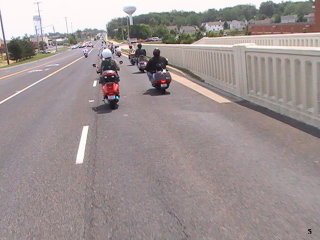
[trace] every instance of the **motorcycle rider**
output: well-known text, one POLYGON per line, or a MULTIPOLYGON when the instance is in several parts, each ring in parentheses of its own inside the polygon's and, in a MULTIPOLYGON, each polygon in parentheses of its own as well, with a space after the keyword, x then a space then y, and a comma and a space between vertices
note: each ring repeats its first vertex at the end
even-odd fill
POLYGON ((144 49, 142 49, 142 47, 141 43, 138 43, 137 47, 139 48, 135 51, 135 57, 137 58, 142 55, 145 56, 146 56, 146 50, 144 49))
POLYGON ((115 54, 120 57, 121 55, 121 47, 118 45, 116 45, 114 51, 115 54))
POLYGON ((133 66, 135 63, 135 50, 132 45, 129 45, 129 53, 128 57, 132 64, 133 66))
MULTIPOLYGON (((117 74, 119 70, 120 72, 120 68, 116 61, 112 59, 112 54, 111 50, 107 48, 108 49, 104 49, 101 54, 102 58, 102 60, 100 68, 100 73, 107 70, 114 70, 117 74)), ((101 77, 100 76, 99 82, 100 84, 103 83, 104 79, 101 77)), ((118 79, 118 83, 120 81, 119 77, 118 79)))
POLYGON ((153 73, 155 73, 157 71, 164 69, 166 69, 166 65, 168 65, 168 60, 160 55, 160 49, 156 48, 153 51, 153 56, 148 62, 146 68, 147 74, 151 83, 153 83, 153 73))
POLYGON ((135 55, 135 48, 134 50, 132 45, 129 45, 129 58, 133 55, 135 55))
POLYGON ((86 58, 88 55, 88 50, 86 46, 83 50, 83 53, 86 58))

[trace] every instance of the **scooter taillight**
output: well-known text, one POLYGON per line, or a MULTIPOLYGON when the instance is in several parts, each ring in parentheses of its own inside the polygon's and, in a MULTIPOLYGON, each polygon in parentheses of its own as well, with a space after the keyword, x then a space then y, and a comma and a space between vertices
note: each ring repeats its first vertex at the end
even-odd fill
POLYGON ((160 84, 164 84, 167 83, 167 80, 160 80, 160 84))

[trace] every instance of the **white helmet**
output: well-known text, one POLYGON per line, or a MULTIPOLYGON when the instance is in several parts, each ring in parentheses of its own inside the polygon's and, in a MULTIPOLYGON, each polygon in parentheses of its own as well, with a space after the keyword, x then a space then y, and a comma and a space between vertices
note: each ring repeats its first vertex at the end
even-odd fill
POLYGON ((101 54, 102 54, 102 57, 105 58, 112 58, 112 52, 108 49, 104 49, 101 54))

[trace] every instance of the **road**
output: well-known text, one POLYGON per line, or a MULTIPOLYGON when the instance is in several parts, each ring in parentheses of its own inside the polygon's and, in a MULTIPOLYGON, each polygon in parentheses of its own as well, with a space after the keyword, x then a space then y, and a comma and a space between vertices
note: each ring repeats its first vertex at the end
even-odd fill
POLYGON ((145 73, 139 73, 135 66, 130 66, 128 59, 123 55, 120 76, 121 97, 118 110, 111 110, 102 102, 101 91, 95 83, 97 75, 91 64, 96 62, 98 50, 95 46, 87 59, 82 57, 80 50, 71 50, 40 61, 0 71, 0 240, 25 239, 56 239, 125 240, 129 239, 168 240, 186 239, 197 240, 275 240, 320 239, 320 131, 250 105, 232 96, 199 86, 178 71, 172 70, 174 81, 164 96, 150 86, 145 73))

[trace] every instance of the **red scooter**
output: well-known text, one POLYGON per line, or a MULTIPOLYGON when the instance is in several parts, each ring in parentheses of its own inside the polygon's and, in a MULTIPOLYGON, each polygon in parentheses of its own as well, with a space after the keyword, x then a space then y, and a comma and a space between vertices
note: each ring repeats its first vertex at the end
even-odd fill
POLYGON ((103 74, 101 75, 102 79, 101 83, 102 85, 102 89, 104 100, 103 100, 106 104, 106 100, 109 104, 111 109, 115 109, 118 108, 118 103, 120 98, 119 83, 118 85, 119 80, 119 76, 118 75, 115 71, 111 70, 107 70, 101 73, 103 74))

